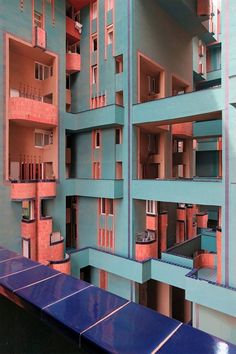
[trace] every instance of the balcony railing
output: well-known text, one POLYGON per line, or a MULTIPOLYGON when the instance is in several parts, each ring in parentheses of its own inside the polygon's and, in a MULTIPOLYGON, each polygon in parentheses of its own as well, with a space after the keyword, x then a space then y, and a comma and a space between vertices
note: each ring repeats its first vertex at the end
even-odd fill
POLYGON ((75 21, 67 16, 66 19, 66 33, 71 39, 75 41, 79 41, 81 36, 80 32, 79 31, 76 27, 76 21, 75 21))
POLYGON ((81 67, 81 59, 80 54, 76 53, 67 53, 66 56, 66 71, 71 74, 77 72, 79 72, 81 67))
POLYGON ((9 120, 14 120, 40 123, 47 124, 51 126, 58 126, 58 111, 56 106, 51 104, 46 103, 36 100, 23 97, 9 97, 9 120))
POLYGON ((16 201, 21 200, 28 199, 32 199, 36 198, 36 194, 40 197, 52 197, 56 196, 56 183, 54 179, 53 181, 47 180, 43 180, 37 181, 38 180, 34 180, 30 181, 15 181, 11 183, 11 199, 16 201))

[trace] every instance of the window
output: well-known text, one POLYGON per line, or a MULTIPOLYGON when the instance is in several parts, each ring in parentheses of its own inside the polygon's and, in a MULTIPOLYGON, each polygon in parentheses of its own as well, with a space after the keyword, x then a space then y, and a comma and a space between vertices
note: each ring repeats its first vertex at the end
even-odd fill
POLYGON ((93 145, 95 149, 97 149, 101 147, 101 132, 100 130, 96 130, 94 133, 94 143, 93 145))
POLYGON ((116 92, 116 104, 122 106, 124 105, 123 96, 123 91, 118 91, 120 92, 116 92))
POLYGON ((97 34, 96 34, 92 36, 92 52, 98 51, 97 50, 97 44, 98 46, 97 38, 97 34))
POLYGON ((35 79, 38 80, 43 80, 47 79, 51 76, 53 76, 53 67, 51 66, 47 66, 38 62, 35 62, 35 79))
POLYGON ((34 201, 30 200, 25 200, 23 201, 22 202, 22 219, 25 220, 29 221, 33 219, 34 219, 34 201))
POLYGON ((28 239, 22 238, 22 255, 27 258, 30 258, 30 239, 28 239))
POLYGON ((40 13, 36 11, 34 11, 34 26, 37 27, 43 28, 43 15, 40 13))
POLYGON ((93 161, 93 172, 92 176, 93 174, 93 179, 100 179, 101 174, 100 167, 100 163, 99 161, 95 161, 94 163, 93 161))
POLYGON ((112 8, 113 10, 114 3, 113 5, 113 0, 107 0, 107 11, 111 10, 112 8))
POLYGON ((111 199, 101 198, 100 201, 100 214, 103 215, 113 215, 114 211, 113 210, 113 199, 111 199))
POLYGON ((113 26, 109 26, 107 29, 107 45, 113 44, 113 26))
POLYGON ((66 75, 66 89, 70 90, 71 87, 70 82, 70 75, 66 75))
POLYGON ((107 212, 109 215, 113 215, 113 199, 109 199, 105 200, 107 201, 107 212))
POLYGON ((123 71, 123 55, 120 55, 116 57, 115 60, 115 66, 116 74, 122 73, 123 71))
POLYGON ((157 85, 157 81, 156 77, 148 76, 148 84, 149 94, 153 94, 158 93, 157 85))
POLYGON ((97 65, 93 65, 95 66, 92 66, 92 83, 95 84, 97 83, 97 76, 98 70, 97 65))
POLYGON ((39 80, 43 80, 43 65, 39 63, 36 62, 35 65, 35 79, 39 80))
POLYGON ((35 147, 39 147, 41 148, 47 145, 49 145, 53 143, 53 133, 49 131, 47 131, 35 130, 35 147))
POLYGON ((75 53, 80 54, 80 42, 76 42, 76 43, 69 45, 67 42, 67 53, 75 53))
POLYGON ((92 8, 92 18, 93 20, 97 18, 97 1, 95 1, 94 3, 93 1, 92 8))
POLYGON ((102 289, 106 290, 107 288, 108 279, 108 275, 107 272, 103 271, 105 270, 100 270, 99 277, 99 287, 102 289))
POLYGON ((101 198, 100 201, 100 213, 104 215, 106 214, 106 199, 105 198, 101 198))
POLYGON ((122 168, 122 162, 116 162, 116 179, 122 179, 123 175, 122 168))
POLYGON ((122 133, 121 128, 116 128, 115 133, 115 143, 117 144, 121 144, 122 142, 122 133))
POLYGON ((148 200, 146 202, 146 214, 156 215, 157 213, 157 203, 156 201, 148 200))

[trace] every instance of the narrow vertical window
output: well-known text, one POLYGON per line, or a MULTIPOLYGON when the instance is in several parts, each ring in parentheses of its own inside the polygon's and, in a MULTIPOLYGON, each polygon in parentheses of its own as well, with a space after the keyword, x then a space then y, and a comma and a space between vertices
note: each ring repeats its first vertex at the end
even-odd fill
POLYGON ((93 20, 97 18, 97 1, 95 1, 94 3, 93 1, 92 8, 92 18, 93 20))

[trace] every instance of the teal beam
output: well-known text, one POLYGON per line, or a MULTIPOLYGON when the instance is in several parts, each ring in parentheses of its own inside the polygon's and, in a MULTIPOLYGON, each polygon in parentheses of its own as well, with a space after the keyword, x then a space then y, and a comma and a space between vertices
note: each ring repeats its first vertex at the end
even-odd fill
POLYGON ((222 120, 212 120, 208 121, 205 121, 195 122, 193 126, 193 137, 204 137, 217 136, 221 136, 222 134, 222 120))
POLYGON ((186 299, 193 302, 206 307, 214 309, 214 310, 222 312, 231 316, 236 316, 236 301, 235 290, 211 284, 204 280, 195 279, 190 277, 186 277, 186 284, 185 282, 186 288, 186 299))
POLYGON ((222 97, 222 91, 221 87, 193 92, 162 99, 152 101, 140 104, 134 105, 133 108, 133 124, 149 123, 154 122, 161 122, 200 115, 214 112, 223 110, 224 104, 222 97))
POLYGON ((123 180, 106 180, 98 179, 100 180, 92 179, 69 179, 62 182, 65 187, 63 189, 65 196, 72 196, 74 195, 83 197, 102 198, 118 199, 123 197, 123 180))
POLYGON ((215 70, 207 73, 207 81, 213 81, 221 79, 221 69, 217 70, 215 70))
POLYGON ((84 131, 99 128, 104 128, 112 126, 123 125, 124 123, 124 108, 120 106, 114 104, 103 107, 74 114, 72 113, 64 113, 64 126, 66 130, 77 131, 84 131))
POLYGON ((190 181, 178 180, 180 181, 172 180, 174 181, 166 180, 133 180, 132 185, 132 199, 150 200, 154 200, 164 202, 181 203, 200 204, 220 206, 223 202, 224 191, 222 182, 218 181, 210 182, 212 181, 190 181))

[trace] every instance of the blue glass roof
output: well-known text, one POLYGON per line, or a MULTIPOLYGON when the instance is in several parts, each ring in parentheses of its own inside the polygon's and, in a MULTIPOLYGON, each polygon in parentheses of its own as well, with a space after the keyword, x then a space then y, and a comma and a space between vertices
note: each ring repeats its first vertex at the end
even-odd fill
POLYGON ((154 311, 126 300, 71 276, 63 274, 43 265, 25 258, 14 252, 6 250, 0 247, 0 291, 12 300, 30 310, 37 309, 41 319, 51 322, 67 334, 71 334, 82 345, 91 346, 95 352, 104 352, 128 354, 137 353, 144 354, 153 352, 163 354, 231 354, 236 353, 236 347, 204 332, 198 330, 162 315, 154 311))

